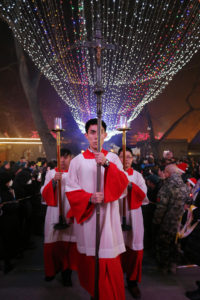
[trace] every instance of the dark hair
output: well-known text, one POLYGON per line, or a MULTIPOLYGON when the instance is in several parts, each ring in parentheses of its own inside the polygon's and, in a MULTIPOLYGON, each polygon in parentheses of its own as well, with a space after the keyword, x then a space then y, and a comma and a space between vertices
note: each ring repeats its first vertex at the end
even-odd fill
POLYGON ((70 150, 66 148, 62 148, 60 151, 60 155, 62 158, 62 156, 66 157, 70 155, 71 157, 72 154, 70 150))
POLYGON ((36 164, 35 161, 30 161, 28 164, 29 169, 30 167, 35 165, 36 164))
MULTIPOLYGON (((95 118, 93 119, 91 119, 87 121, 85 125, 85 129, 86 133, 88 133, 89 127, 92 125, 97 125, 98 120, 95 118)), ((107 126, 106 123, 102 120, 102 126, 104 129, 106 133, 107 126)))
POLYGON ((51 160, 53 161, 49 161, 47 164, 47 169, 49 166, 50 169, 54 169, 56 167, 57 163, 55 160, 51 160))
POLYGON ((47 159, 46 158, 42 158, 41 161, 41 166, 42 166, 46 165, 44 164, 47 163, 47 159))
MULTIPOLYGON (((126 151, 130 152, 133 157, 133 153, 131 149, 132 148, 126 147, 126 151)), ((120 154, 123 150, 121 147, 118 152, 118 157, 120 154)))

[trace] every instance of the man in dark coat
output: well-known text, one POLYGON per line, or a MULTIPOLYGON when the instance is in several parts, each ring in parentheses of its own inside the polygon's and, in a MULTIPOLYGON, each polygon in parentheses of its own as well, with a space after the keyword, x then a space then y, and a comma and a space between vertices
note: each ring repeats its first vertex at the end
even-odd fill
POLYGON ((182 215, 183 215, 185 202, 189 199, 189 191, 186 185, 182 180, 180 172, 175 164, 170 164, 165 167, 165 180, 158 194, 159 201, 156 208, 153 219, 153 222, 155 230, 154 234, 156 237, 155 245, 156 253, 156 259, 159 267, 161 271, 165 274, 169 272, 175 273, 176 269, 176 262, 177 254, 175 241, 179 222, 182 215))

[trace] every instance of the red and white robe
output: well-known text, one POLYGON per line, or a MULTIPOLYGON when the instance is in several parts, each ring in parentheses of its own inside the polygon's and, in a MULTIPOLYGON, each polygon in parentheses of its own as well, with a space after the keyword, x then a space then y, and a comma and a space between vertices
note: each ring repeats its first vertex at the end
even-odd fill
MULTIPOLYGON (((127 225, 131 225, 131 230, 123 232, 126 248, 126 252, 121 255, 121 259, 124 272, 126 272, 127 278, 134 281, 140 282, 141 280, 142 265, 143 253, 143 246, 144 232, 143 217, 141 207, 142 204, 148 204, 148 200, 146 196, 147 191, 147 187, 144 179, 142 175, 136 171, 131 168, 127 170, 129 181, 133 187, 128 191, 128 195, 126 201, 126 219, 127 225)), ((124 200, 120 199, 120 210, 121 216, 123 213, 123 201, 124 200)))
MULTIPOLYGON (((44 240, 44 261, 45 275, 49 277, 55 276, 56 273, 68 269, 76 270, 77 266, 77 257, 76 240, 74 232, 73 224, 64 230, 55 230, 54 226, 59 220, 59 205, 57 196, 58 192, 57 185, 54 186, 52 180, 58 170, 56 167, 55 169, 48 171, 46 175, 45 182, 41 189, 41 193, 44 200, 48 206, 45 219, 44 240)), ((68 171, 64 171, 62 176, 61 185, 61 189, 63 217, 66 217, 67 213, 70 209, 70 206, 67 198, 65 194, 65 186, 68 179, 68 171)), ((70 221, 66 219, 67 224, 70 221)))
MULTIPOLYGON (((99 299, 121 300, 125 299, 123 276, 119 255, 125 251, 125 247, 123 237, 119 212, 119 202, 117 201, 128 185, 128 180, 118 156, 103 150, 102 151, 110 163, 109 167, 101 167, 101 191, 104 192, 104 202, 100 206, 100 228, 101 234, 99 254, 99 299)), ((93 296, 94 294, 95 248, 96 211, 94 204, 90 204, 89 200, 92 194, 96 192, 97 180, 97 166, 93 152, 88 149, 82 154, 80 154, 71 161, 69 172, 69 179, 66 186, 67 195, 71 208, 71 215, 75 217, 74 228, 77 241, 77 247, 80 254, 80 263, 78 268, 78 272, 81 285, 93 296)))

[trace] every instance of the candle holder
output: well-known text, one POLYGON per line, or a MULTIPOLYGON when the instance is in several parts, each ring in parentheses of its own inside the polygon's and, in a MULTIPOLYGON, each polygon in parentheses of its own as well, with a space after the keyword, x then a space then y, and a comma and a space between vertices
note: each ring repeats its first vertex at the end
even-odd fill
MULTIPOLYGON (((58 180, 58 194, 59 212, 59 218, 58 223, 55 224, 54 227, 55 230, 63 230, 70 226, 66 223, 66 222, 63 216, 62 205, 61 185, 61 180, 58 180)), ((60 163, 60 133, 65 130, 63 129, 62 128, 62 119, 56 117, 54 121, 54 129, 51 131, 56 132, 57 150, 57 164, 58 172, 61 172, 60 163)))
POLYGON ((57 117, 54 119, 54 129, 51 130, 54 132, 61 132, 65 130, 63 129, 62 128, 62 119, 57 117))
MULTIPOLYGON (((122 142, 123 160, 123 168, 125 171, 125 164, 126 146, 126 132, 130 130, 131 129, 128 123, 127 118, 126 116, 120 116, 119 128, 117 128, 117 130, 122 132, 122 142)), ((127 225, 126 218, 126 203, 127 197, 124 197, 123 200, 123 208, 122 225, 122 229, 123 231, 127 231, 131 230, 131 226, 129 225, 127 225)))

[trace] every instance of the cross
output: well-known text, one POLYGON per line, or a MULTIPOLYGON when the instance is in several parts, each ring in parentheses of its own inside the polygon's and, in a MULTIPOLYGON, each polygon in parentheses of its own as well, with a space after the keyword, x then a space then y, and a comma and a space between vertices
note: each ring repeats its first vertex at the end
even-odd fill
MULTIPOLYGON (((79 42, 70 47, 70 50, 79 47, 91 48, 95 49, 96 54, 95 59, 96 57, 96 81, 94 93, 96 94, 97 98, 97 120, 98 120, 97 124, 98 144, 97 151, 101 153, 101 134, 102 112, 102 95, 104 92, 102 81, 102 50, 107 49, 114 50, 118 47, 112 44, 107 44, 103 41, 101 27, 101 22, 98 18, 95 23, 95 36, 93 41, 89 41, 79 42)), ((94 299, 97 300, 99 299, 99 291, 98 287, 99 277, 99 257, 100 235, 100 204, 96 204, 96 234, 95 257, 95 295, 94 299)), ((97 164, 97 192, 100 192, 101 186, 101 165, 97 164)), ((97 15, 101 16, 100 15, 100 4, 98 1, 97 11, 97 15)))

